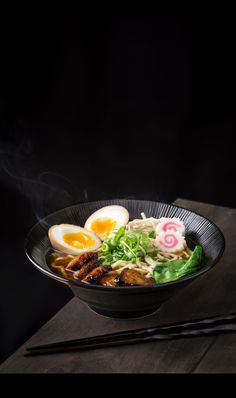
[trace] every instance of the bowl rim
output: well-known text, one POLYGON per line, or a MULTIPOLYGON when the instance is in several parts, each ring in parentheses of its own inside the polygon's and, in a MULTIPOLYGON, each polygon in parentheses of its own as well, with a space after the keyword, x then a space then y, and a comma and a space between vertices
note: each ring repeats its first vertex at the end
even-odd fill
POLYGON ((172 203, 168 203, 159 201, 140 199, 117 198, 115 199, 103 199, 96 201, 83 202, 60 209, 54 212, 49 214, 45 217, 32 226, 27 235, 24 242, 24 250, 27 257, 30 261, 40 272, 57 281, 67 285, 72 289, 72 285, 76 287, 80 287, 86 289, 91 289, 99 291, 111 291, 124 292, 128 293, 130 291, 148 291, 163 288, 169 286, 177 285, 196 278, 202 275, 208 271, 214 266, 215 266, 222 256, 225 250, 225 238, 222 232, 218 226, 211 220, 198 212, 190 210, 182 206, 176 205, 172 203), (222 246, 217 256, 213 261, 211 265, 206 266, 193 273, 181 278, 174 281, 167 282, 159 284, 155 284, 146 286, 129 286, 116 288, 100 285, 87 284, 82 282, 71 279, 67 279, 56 274, 51 271, 46 269, 41 265, 33 259, 28 251, 27 246, 28 242, 33 231, 40 223, 48 217, 55 215, 61 211, 82 205, 91 205, 96 204, 99 202, 107 202, 124 201, 126 200, 140 202, 147 202, 158 203, 163 205, 170 206, 184 210, 190 213, 198 215, 206 220, 215 227, 222 240, 222 246))

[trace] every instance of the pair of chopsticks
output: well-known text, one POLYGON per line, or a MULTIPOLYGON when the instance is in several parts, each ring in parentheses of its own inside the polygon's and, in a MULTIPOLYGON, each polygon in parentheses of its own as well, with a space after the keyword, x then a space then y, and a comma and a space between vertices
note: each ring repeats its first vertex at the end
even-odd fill
POLYGON ((236 313, 233 314, 217 316, 201 319, 179 322, 157 326, 113 333, 78 339, 58 342, 54 343, 28 347, 24 356, 28 356, 46 355, 74 351, 78 351, 126 345, 144 343, 165 340, 203 336, 215 335, 223 333, 231 333, 236 332, 236 313))

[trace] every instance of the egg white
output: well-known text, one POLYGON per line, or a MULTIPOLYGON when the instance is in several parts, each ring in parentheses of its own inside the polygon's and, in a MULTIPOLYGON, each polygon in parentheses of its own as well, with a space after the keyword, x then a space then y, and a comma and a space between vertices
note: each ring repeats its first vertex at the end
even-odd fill
MULTIPOLYGON (((127 210, 127 209, 122 206, 118 205, 109 205, 111 206, 106 206, 96 211, 92 214, 90 216, 85 223, 84 228, 88 230, 92 230, 91 227, 92 223, 96 220, 100 219, 101 218, 107 218, 116 221, 116 224, 114 230, 118 229, 122 226, 126 226, 129 220, 129 214, 127 210)), ((104 236, 99 235, 100 239, 104 241, 104 236)), ((110 231, 110 235, 112 232, 114 231, 110 231)))
POLYGON ((91 231, 81 227, 73 225, 67 224, 58 224, 60 225, 55 225, 49 228, 48 232, 48 236, 50 241, 53 248, 67 254, 78 254, 90 251, 94 251, 98 249, 101 245, 101 241, 97 235, 91 231), (84 249, 79 249, 69 245, 64 241, 63 236, 66 234, 74 233, 78 233, 79 232, 83 232, 88 235, 93 239, 94 243, 94 244, 91 248, 91 246, 84 249))

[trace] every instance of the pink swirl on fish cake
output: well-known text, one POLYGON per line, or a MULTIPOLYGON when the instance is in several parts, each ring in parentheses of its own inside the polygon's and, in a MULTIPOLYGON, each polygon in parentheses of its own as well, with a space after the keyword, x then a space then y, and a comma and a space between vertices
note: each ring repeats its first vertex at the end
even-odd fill
POLYGON ((178 240, 174 234, 173 233, 171 234, 172 233, 168 233, 164 235, 164 239, 159 241, 161 242, 160 243, 163 247, 168 248, 173 248, 178 244, 178 240))
POLYGON ((185 233, 185 227, 183 223, 180 219, 176 218, 162 218, 161 217, 160 222, 157 226, 156 230, 157 234, 163 232, 171 231, 176 232, 180 232, 183 236, 185 233))
POLYGON ((184 249, 185 245, 185 238, 179 233, 181 232, 173 232, 167 231, 165 232, 161 232, 157 237, 155 242, 155 246, 160 250, 173 253, 178 252, 184 249))
POLYGON ((164 224, 163 225, 162 229, 165 233, 168 230, 172 230, 176 232, 177 231, 181 228, 181 225, 180 225, 175 222, 168 222, 164 224))

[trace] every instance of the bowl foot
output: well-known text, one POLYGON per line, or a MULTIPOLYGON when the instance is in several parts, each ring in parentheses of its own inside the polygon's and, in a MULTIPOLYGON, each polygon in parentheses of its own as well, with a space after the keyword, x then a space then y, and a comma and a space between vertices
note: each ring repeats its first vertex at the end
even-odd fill
POLYGON ((157 311, 160 307, 160 306, 157 307, 149 310, 137 311, 120 311, 102 310, 100 309, 95 307, 89 306, 90 309, 96 313, 103 316, 110 318, 128 319, 130 318, 134 319, 135 318, 141 318, 149 315, 152 314, 157 311))

